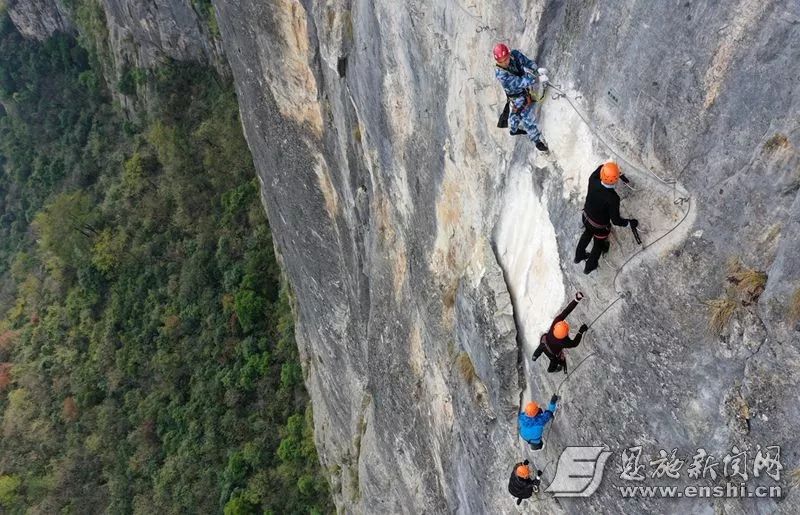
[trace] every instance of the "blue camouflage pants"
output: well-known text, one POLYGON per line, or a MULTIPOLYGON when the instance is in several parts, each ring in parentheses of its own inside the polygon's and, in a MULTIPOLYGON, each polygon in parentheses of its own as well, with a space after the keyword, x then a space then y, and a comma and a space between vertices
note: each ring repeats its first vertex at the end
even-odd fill
POLYGON ((535 111, 535 102, 532 102, 525 106, 526 98, 519 98, 512 101, 511 111, 509 114, 509 128, 512 133, 516 131, 520 127, 526 131, 530 140, 535 143, 541 139, 541 133, 536 122, 535 111))

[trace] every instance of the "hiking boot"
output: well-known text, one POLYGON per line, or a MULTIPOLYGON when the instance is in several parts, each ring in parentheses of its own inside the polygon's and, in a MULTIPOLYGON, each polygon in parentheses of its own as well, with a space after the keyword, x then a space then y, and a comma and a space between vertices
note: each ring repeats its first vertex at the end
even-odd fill
POLYGON ((513 136, 520 135, 527 135, 527 133, 525 130, 519 129, 518 128, 516 129, 511 130, 510 134, 513 136))
POLYGON ((543 138, 542 138, 535 142, 535 143, 537 150, 541 151, 542 152, 549 152, 549 148, 545 142, 543 138))
POLYGON ((596 269, 597 269, 598 265, 598 260, 589 258, 591 259, 587 259, 584 269, 584 274, 589 274, 596 269))
POLYGON ((573 262, 577 264, 584 260, 586 260, 589 256, 589 254, 584 251, 580 252, 579 254, 577 251, 573 262))

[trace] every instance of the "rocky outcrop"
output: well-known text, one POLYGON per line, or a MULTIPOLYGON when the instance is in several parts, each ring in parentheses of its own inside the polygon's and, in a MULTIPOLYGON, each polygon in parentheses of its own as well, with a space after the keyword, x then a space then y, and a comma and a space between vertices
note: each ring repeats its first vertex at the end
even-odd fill
MULTIPOLYGON (((155 1, 135 0, 89 0, 85 2, 72 2, 69 9, 59 0, 10 0, 8 7, 9 16, 21 34, 27 37, 43 40, 58 32, 70 32, 76 30, 73 18, 79 15, 74 10, 81 9, 92 16, 84 15, 94 23, 105 24, 101 40, 96 44, 107 45, 117 73, 130 68, 152 68, 167 59, 210 64, 223 74, 227 74, 227 67, 222 50, 213 10, 203 11, 190 0, 159 0, 155 1)), ((77 27, 78 30, 98 30, 98 27, 77 27)), ((93 34, 91 38, 97 38, 99 34, 93 34)))
POLYGON ((43 40, 48 38, 57 32, 71 32, 74 28, 64 7, 58 0, 9 0, 7 6, 8 14, 20 33, 26 37, 43 40))
POLYGON ((167 58, 212 64, 221 71, 225 70, 220 41, 212 32, 215 22, 212 18, 206 20, 196 9, 191 0, 102 0, 108 28, 109 44, 114 54, 115 62, 141 68, 151 68, 167 58))

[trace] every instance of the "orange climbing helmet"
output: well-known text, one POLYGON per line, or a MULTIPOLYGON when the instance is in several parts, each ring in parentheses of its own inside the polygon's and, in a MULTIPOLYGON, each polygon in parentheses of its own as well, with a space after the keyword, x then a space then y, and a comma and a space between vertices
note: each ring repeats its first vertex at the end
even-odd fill
POLYGON ((515 472, 517 476, 524 479, 528 479, 530 476, 530 470, 528 466, 523 464, 519 464, 521 465, 517 466, 515 472))
POLYGON ((526 405, 524 410, 526 415, 530 417, 532 417, 536 416, 539 411, 539 407, 537 403, 533 401, 529 401, 526 405))
POLYGON ((494 59, 497 61, 502 61, 510 55, 510 50, 505 44, 501 43, 497 43, 494 47, 493 51, 494 59))
POLYGON ((620 176, 620 172, 619 167, 615 162, 611 161, 603 164, 600 172, 600 177, 602 182, 606 184, 615 184, 618 180, 620 176))
POLYGON ((553 328, 553 334, 557 339, 561 339, 566 338, 569 334, 569 324, 563 320, 556 323, 553 328))

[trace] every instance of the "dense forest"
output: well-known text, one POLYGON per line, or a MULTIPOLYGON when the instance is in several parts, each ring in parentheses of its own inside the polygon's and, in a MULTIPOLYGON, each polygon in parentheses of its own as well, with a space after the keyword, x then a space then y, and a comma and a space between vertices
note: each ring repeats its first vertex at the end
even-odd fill
POLYGON ((332 510, 328 488, 314 449, 310 409, 294 340, 290 290, 281 278, 250 155, 242 134, 232 83, 205 67, 167 62, 155 70, 126 69, 121 78, 107 81, 96 43, 103 35, 57 36, 44 43, 24 40, 5 15, 0 20, 0 438, 0 511, 11 513, 324 513, 332 510), (124 111, 109 90, 134 98, 146 91, 147 101, 133 101, 124 111))

